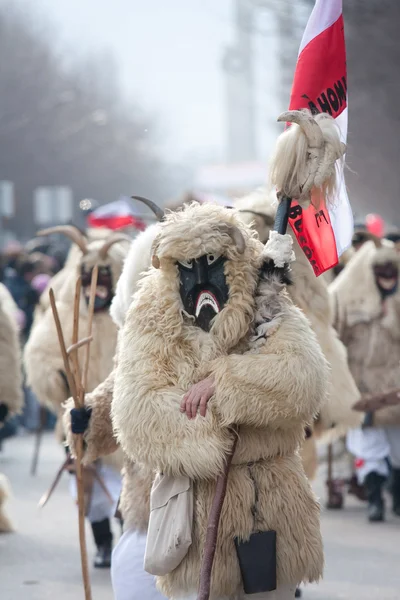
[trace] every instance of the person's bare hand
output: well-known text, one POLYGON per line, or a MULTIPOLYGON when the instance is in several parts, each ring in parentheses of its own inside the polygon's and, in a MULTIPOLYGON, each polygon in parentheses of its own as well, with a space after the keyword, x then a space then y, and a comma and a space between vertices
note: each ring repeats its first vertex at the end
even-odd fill
POLYGON ((207 403, 214 394, 215 390, 214 382, 212 377, 209 377, 193 385, 183 397, 180 408, 182 413, 186 412, 187 417, 190 419, 195 419, 198 409, 201 416, 205 417, 207 408, 207 403))

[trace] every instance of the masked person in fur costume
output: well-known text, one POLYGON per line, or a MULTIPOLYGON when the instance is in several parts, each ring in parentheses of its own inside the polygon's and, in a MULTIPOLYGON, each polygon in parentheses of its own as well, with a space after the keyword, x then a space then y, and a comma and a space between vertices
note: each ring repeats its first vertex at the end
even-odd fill
MULTIPOLYGON (((348 429, 361 425, 361 416, 353 410, 353 405, 359 400, 360 395, 348 367, 346 350, 333 326, 333 316, 327 284, 322 277, 316 278, 309 262, 293 234, 291 233, 296 261, 292 262, 291 271, 292 284, 288 288, 288 292, 294 304, 302 310, 309 320, 330 366, 330 382, 326 401, 321 407, 317 420, 306 430, 306 438, 302 447, 303 466, 309 479, 314 479, 318 465, 316 443, 316 439, 326 437, 328 442, 338 439, 346 433, 348 429)), ((262 188, 251 194, 235 201, 235 206, 239 211, 241 218, 255 229, 261 242, 266 243, 274 223, 278 202, 275 193, 269 193, 262 188)), ((342 480, 334 479, 328 474, 328 508, 338 508, 343 504, 342 480)))
MULTIPOLYGON (((82 294, 85 302, 81 302, 79 330, 84 333, 87 329, 88 310, 87 305, 90 294, 91 279, 93 267, 97 264, 99 268, 93 320, 91 349, 87 383, 87 390, 91 391, 104 381, 112 369, 117 337, 117 330, 109 314, 109 309, 127 251, 129 238, 121 234, 113 234, 109 232, 106 238, 89 242, 78 229, 71 226, 60 226, 41 233, 61 232, 66 234, 74 241, 80 252, 73 254, 77 259, 74 266, 69 262, 65 271, 65 281, 60 286, 56 299, 57 307, 67 346, 72 342, 74 296, 77 277, 80 276, 82 281, 82 294)), ((45 312, 36 322, 26 346, 24 356, 28 382, 40 402, 49 407, 60 417, 62 413, 62 405, 70 396, 53 316, 51 308, 47 308, 45 312)), ((117 453, 94 465, 97 475, 100 476, 107 489, 107 494, 92 469, 87 469, 85 473, 88 504, 87 515, 90 521, 97 550, 94 566, 101 568, 110 566, 112 543, 110 517, 114 514, 120 491, 121 483, 120 471, 122 464, 121 457, 117 453)), ((71 493, 76 497, 76 484, 75 477, 70 477, 71 493)), ((83 349, 78 351, 80 361, 83 356, 83 349)), ((59 419, 57 428, 61 430, 61 423, 59 419)))
POLYGON ((363 396, 356 408, 367 411, 363 427, 348 433, 348 448, 356 458, 356 471, 359 483, 364 484, 368 500, 368 517, 370 521, 382 521, 384 517, 383 487, 389 474, 389 462, 392 469, 393 512, 400 517, 400 422, 397 407, 391 405, 399 402, 400 374, 400 294, 398 286, 400 255, 391 242, 375 240, 366 242, 330 287, 335 300, 337 329, 348 350, 349 365, 355 380, 363 396), (387 406, 380 410, 374 415, 375 409, 387 406), (393 419, 393 408, 398 417, 393 419))
MULTIPOLYGON (((18 327, 17 323, 18 315, 18 309, 13 299, 5 286, 0 283, 0 431, 7 418, 19 413, 23 407, 21 362, 18 327)), ((0 474, 0 533, 12 531, 13 528, 11 523, 4 511, 4 505, 9 494, 8 490, 9 486, 4 475, 0 474)))
MULTIPOLYGON (((217 206, 193 205, 165 217, 154 245, 153 267, 144 278, 129 310, 120 339, 112 407, 113 422, 121 445, 129 458, 157 471, 174 483, 171 495, 193 494, 193 519, 190 545, 175 565, 172 556, 163 576, 158 578, 159 589, 169 598, 191 598, 198 588, 201 556, 203 551, 206 523, 217 478, 233 441, 232 426, 239 426, 238 442, 229 479, 220 528, 212 585, 212 598, 235 598, 244 590, 234 540, 241 546, 258 532, 265 532, 264 543, 274 552, 271 532, 275 531, 279 598, 292 598, 299 581, 315 581, 321 576, 323 559, 319 525, 319 509, 303 471, 297 452, 306 425, 316 413, 325 393, 327 366, 319 346, 305 318, 289 299, 277 277, 258 287, 260 270, 263 264, 263 246, 234 212, 217 206)), ((160 505, 169 501, 168 496, 160 499, 160 505)))

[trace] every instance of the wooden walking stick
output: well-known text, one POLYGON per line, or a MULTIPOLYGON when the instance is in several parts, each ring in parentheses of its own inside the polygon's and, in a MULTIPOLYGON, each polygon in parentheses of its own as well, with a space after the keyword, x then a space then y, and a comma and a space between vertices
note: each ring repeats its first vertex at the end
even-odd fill
MULTIPOLYGON (((79 312, 81 289, 81 279, 77 279, 74 305, 72 346, 67 350, 55 300, 54 291, 50 288, 50 302, 54 318, 64 364, 65 372, 76 409, 82 408, 84 404, 84 397, 87 380, 90 352, 89 345, 91 341, 91 336, 98 269, 97 264, 92 271, 91 290, 88 311, 88 329, 86 338, 78 342, 79 312), (85 344, 87 345, 82 380, 77 354, 79 347, 85 344)), ((77 435, 75 440, 76 456, 76 469, 78 504, 79 538, 80 545, 82 574, 84 586, 85 600, 92 600, 85 535, 85 513, 84 492, 82 472, 83 446, 83 439, 82 435, 77 435)))
POLYGON ((36 476, 39 458, 42 439, 44 430, 46 426, 47 414, 46 407, 40 405, 39 414, 39 425, 35 433, 35 443, 30 472, 32 476, 36 476))
POLYGON ((225 498, 229 471, 237 443, 237 430, 235 430, 235 434, 231 451, 227 456, 223 472, 219 476, 217 480, 215 492, 210 512, 206 533, 204 552, 201 565, 199 590, 198 595, 198 600, 208 600, 210 593, 212 571, 216 548, 219 524, 223 503, 225 498))
MULTIPOLYGON (((69 454, 66 459, 62 463, 57 471, 53 481, 47 492, 44 493, 40 500, 38 504, 38 508, 43 508, 47 504, 56 488, 59 482, 64 471, 68 471, 73 464, 73 460, 69 454)), ((84 471, 93 471, 93 477, 98 483, 111 505, 114 505, 114 500, 103 479, 96 469, 94 465, 84 466, 84 471)))

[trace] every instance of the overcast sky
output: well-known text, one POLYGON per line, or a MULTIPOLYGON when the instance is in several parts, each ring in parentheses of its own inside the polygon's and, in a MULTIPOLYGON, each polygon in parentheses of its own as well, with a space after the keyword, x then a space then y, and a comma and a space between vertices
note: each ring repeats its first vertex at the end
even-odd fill
POLYGON ((106 2, 98 0, 33 0, 38 10, 47 15, 61 33, 61 46, 67 51, 84 55, 86 51, 109 50, 115 57, 124 89, 146 109, 159 115, 162 129, 170 145, 172 154, 180 154, 192 147, 204 148, 215 147, 220 150, 224 145, 223 84, 220 72, 220 60, 224 46, 231 39, 230 0, 159 0, 112 0, 106 2))
MULTIPOLYGON (((226 138, 224 83, 220 68, 223 51, 234 38, 232 0, 18 0, 26 3, 55 26, 55 33, 62 51, 79 56, 109 50, 115 59, 123 89, 147 111, 157 115, 161 134, 160 141, 174 159, 183 159, 188 156, 213 156, 216 160, 225 159, 226 138)), ((268 36, 256 35, 254 41, 256 69, 260 74, 256 100, 258 141, 260 158, 266 157, 276 136, 274 122, 282 107, 277 105, 275 96, 276 86, 276 42, 268 36)), ((266 30, 273 31, 273 24, 267 14, 266 30)))

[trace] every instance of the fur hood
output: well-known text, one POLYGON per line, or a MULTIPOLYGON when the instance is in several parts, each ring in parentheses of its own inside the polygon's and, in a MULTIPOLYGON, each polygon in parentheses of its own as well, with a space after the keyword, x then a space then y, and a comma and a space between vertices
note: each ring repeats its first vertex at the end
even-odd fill
POLYGON ((133 300, 134 310, 144 310, 142 328, 145 333, 150 326, 161 333, 167 351, 169 341, 191 337, 194 333, 215 348, 221 344, 226 350, 233 349, 240 340, 246 336, 253 318, 254 294, 258 280, 258 271, 261 264, 263 247, 249 227, 243 223, 236 211, 213 205, 201 205, 194 203, 180 211, 169 213, 164 222, 159 225, 160 229, 153 243, 153 254, 160 263, 160 270, 152 267, 138 284, 141 294, 133 300), (185 314, 179 291, 179 276, 176 261, 195 259, 207 253, 225 255, 228 259, 225 265, 225 273, 229 287, 229 299, 224 308, 214 319, 209 336, 197 328, 189 327, 190 317, 185 314), (239 251, 229 232, 232 227, 239 231, 245 242, 243 253, 239 251), (148 302, 147 297, 151 300, 156 297, 158 301, 148 302))
POLYGON ((49 290, 53 289, 56 299, 69 303, 73 302, 76 280, 80 273, 80 267, 81 263, 85 264, 89 270, 97 263, 101 266, 110 265, 113 279, 113 287, 114 293, 116 293, 117 283, 121 275, 123 262, 127 252, 127 242, 115 244, 109 249, 106 259, 98 261, 98 252, 104 243, 105 239, 113 233, 110 230, 103 228, 97 229, 89 229, 87 233, 89 253, 84 257, 82 252, 78 246, 74 242, 71 246, 64 267, 52 277, 43 293, 41 295, 39 303, 35 311, 35 317, 33 327, 37 325, 46 312, 50 307, 49 294, 49 290))
POLYGON ((12 297, 5 286, 0 283, 0 402, 7 405, 11 415, 21 411, 23 406, 21 360, 18 329, 16 320, 17 308, 12 297))
MULTIPOLYGON (((32 329, 24 351, 24 360, 28 382, 41 403, 53 407, 59 414, 63 402, 67 399, 69 394, 63 377, 64 367, 51 308, 48 307, 32 329)), ((104 239, 88 242, 86 254, 73 252, 74 261, 70 260, 64 272, 65 280, 60 286, 56 299, 57 306, 67 346, 72 342, 73 323, 72 319, 76 281, 82 264, 89 270, 97 263, 99 267, 110 266, 112 274, 114 291, 122 271, 123 261, 128 251, 127 242, 115 242, 108 250, 105 257, 101 257, 99 251, 105 243, 104 239)), ((87 391, 91 391, 107 377, 112 370, 117 338, 117 329, 107 310, 93 314, 93 340, 91 348, 87 391)), ((86 302, 81 298, 79 332, 86 332, 88 319, 88 308, 86 302)), ((81 361, 83 357, 84 349, 79 349, 78 354, 81 361)))
MULTIPOLYGON (((361 322, 367 322, 374 319, 382 313, 382 304, 381 295, 377 287, 373 271, 374 265, 390 262, 397 264, 400 272, 400 256, 392 242, 385 240, 382 247, 377 248, 373 241, 366 242, 354 255, 344 269, 329 287, 335 312, 335 319, 339 326, 344 323, 351 325, 361 322)), ((388 306, 400 301, 400 289, 387 300, 388 306)))

